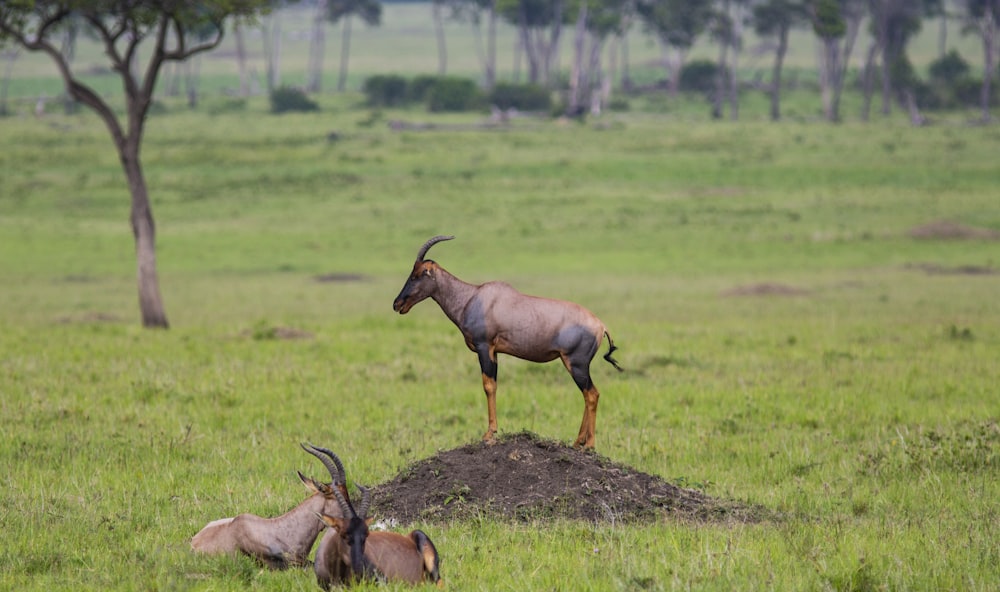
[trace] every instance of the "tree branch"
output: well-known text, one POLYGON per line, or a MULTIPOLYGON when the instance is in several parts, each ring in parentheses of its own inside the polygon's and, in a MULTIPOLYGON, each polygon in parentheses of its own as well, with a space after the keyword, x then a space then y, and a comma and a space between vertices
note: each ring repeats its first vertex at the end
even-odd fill
POLYGON ((68 93, 76 99, 92 108, 105 122, 116 144, 120 146, 124 139, 121 127, 114 113, 100 95, 90 87, 75 78, 65 57, 59 50, 45 39, 47 31, 67 17, 71 12, 67 10, 61 10, 47 17, 39 26, 37 35, 34 40, 29 40, 21 31, 12 29, 0 21, 0 30, 13 38, 26 49, 30 51, 40 51, 50 56, 56 65, 65 84, 68 93))

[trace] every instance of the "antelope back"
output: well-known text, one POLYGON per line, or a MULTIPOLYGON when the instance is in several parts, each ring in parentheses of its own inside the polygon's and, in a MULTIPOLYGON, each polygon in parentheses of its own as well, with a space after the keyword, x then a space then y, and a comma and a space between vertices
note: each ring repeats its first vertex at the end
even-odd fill
POLYGON ((202 528, 190 541, 191 547, 194 551, 211 554, 233 552, 238 550, 237 543, 233 535, 231 525, 234 519, 230 517, 212 521, 202 528))
MULTIPOLYGON (((437 572, 437 559, 436 550, 431 547, 433 558, 433 573, 426 569, 424 552, 420 549, 414 537, 391 532, 370 532, 366 544, 366 557, 388 581, 403 581, 414 584, 422 582, 426 579, 436 583, 439 579, 437 572)), ((424 534, 423 539, 430 541, 424 534)))

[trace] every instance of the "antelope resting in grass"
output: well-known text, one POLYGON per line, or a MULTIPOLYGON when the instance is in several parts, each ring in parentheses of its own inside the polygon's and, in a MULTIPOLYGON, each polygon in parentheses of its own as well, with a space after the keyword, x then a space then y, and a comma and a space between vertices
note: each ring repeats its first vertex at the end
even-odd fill
POLYGON ((195 551, 212 554, 241 552, 257 559, 271 569, 283 569, 291 565, 304 565, 308 563, 308 555, 323 525, 316 520, 317 512, 341 516, 341 505, 337 496, 346 494, 343 466, 339 458, 328 449, 302 444, 302 448, 319 459, 329 471, 332 480, 330 484, 320 483, 298 472, 299 479, 313 494, 296 507, 281 516, 273 518, 264 518, 251 514, 243 514, 210 522, 191 539, 191 546, 195 551))
POLYGON ((590 376, 590 364, 604 338, 608 338, 609 350, 603 357, 618 370, 622 370, 611 354, 617 349, 604 325, 593 313, 574 303, 525 295, 503 282, 488 282, 478 286, 464 282, 448 272, 434 261, 424 258, 430 247, 454 236, 437 236, 427 241, 419 250, 411 273, 393 304, 393 310, 405 315, 416 304, 427 298, 433 299, 447 316, 461 331, 469 348, 478 355, 488 410, 488 429, 482 440, 494 443, 497 430, 496 408, 497 354, 503 353, 540 364, 560 358, 584 396, 585 405, 582 423, 574 447, 594 448, 595 442, 595 427, 599 393, 590 376))
POLYGON ((368 526, 371 520, 367 516, 371 492, 366 488, 358 486, 363 498, 356 512, 348 497, 338 489, 333 490, 340 505, 340 513, 336 517, 320 512, 319 517, 329 528, 321 540, 315 556, 314 569, 319 585, 324 589, 329 589, 332 585, 367 579, 375 579, 381 581, 402 581, 414 584, 429 581, 443 587, 439 572, 439 557, 435 547, 427 535, 419 530, 412 531, 408 536, 393 532, 369 531, 368 526))

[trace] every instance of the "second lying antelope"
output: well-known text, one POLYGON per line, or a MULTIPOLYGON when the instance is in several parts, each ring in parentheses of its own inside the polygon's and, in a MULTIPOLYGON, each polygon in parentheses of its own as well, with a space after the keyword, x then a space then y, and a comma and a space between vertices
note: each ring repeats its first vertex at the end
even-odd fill
POLYGON ((333 585, 359 580, 372 579, 382 581, 402 581, 414 584, 429 582, 444 587, 439 572, 439 558, 436 548, 428 536, 420 530, 413 530, 408 536, 392 532, 369 531, 368 526, 371 520, 367 515, 371 495, 367 488, 358 485, 362 498, 359 508, 355 510, 349 498, 338 489, 333 490, 340 506, 339 515, 319 514, 320 519, 330 527, 321 540, 315 556, 314 569, 319 585, 328 590, 333 585))

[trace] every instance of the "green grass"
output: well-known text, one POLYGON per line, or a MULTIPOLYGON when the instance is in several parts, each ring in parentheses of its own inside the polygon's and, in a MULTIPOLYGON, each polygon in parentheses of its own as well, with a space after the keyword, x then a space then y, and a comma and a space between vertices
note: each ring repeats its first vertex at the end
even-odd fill
MULTIPOLYGON (((311 572, 266 573, 244 558, 208 558, 191 555, 186 542, 206 521, 246 511, 274 516, 305 497, 294 471, 321 476, 323 468, 297 448, 301 440, 328 446, 342 455, 351 479, 368 485, 387 480, 409 462, 476 440, 486 427, 479 371, 457 332, 431 302, 400 318, 389 309, 420 244, 435 233, 458 235, 433 250, 435 260, 467 281, 505 279, 526 292, 581 301, 607 322, 628 372, 620 375, 598 359, 593 375, 603 394, 598 425, 598 451, 611 458, 720 497, 763 505, 777 517, 756 525, 499 523, 484 519, 423 526, 441 551, 443 575, 453 590, 792 590, 989 590, 1000 577, 1000 485, 999 307, 1000 275, 927 274, 918 265, 998 267, 1000 241, 918 241, 907 236, 911 228, 940 218, 1000 231, 996 197, 1000 131, 948 121, 919 130, 894 119, 876 125, 697 121, 675 113, 633 112, 582 125, 528 120, 505 132, 390 132, 385 120, 430 118, 413 111, 357 112, 352 97, 324 97, 320 114, 271 116, 262 98, 232 112, 189 111, 172 104, 151 119, 143 154, 158 227, 159 265, 170 331, 143 331, 139 326, 126 187, 103 125, 92 115, 0 119, 0 480, 0 519, 6 544, 0 554, 0 589, 317 590, 311 572), (799 288, 800 296, 726 297, 733 288, 767 282, 799 288), (313 276, 332 272, 364 274, 362 282, 320 284, 313 276), (270 338, 277 325, 310 333, 296 341, 270 338)), ((575 434, 583 401, 561 367, 500 359, 500 429, 529 430, 568 442, 575 434)), ((435 118, 436 122, 475 123, 478 114, 435 118)))

